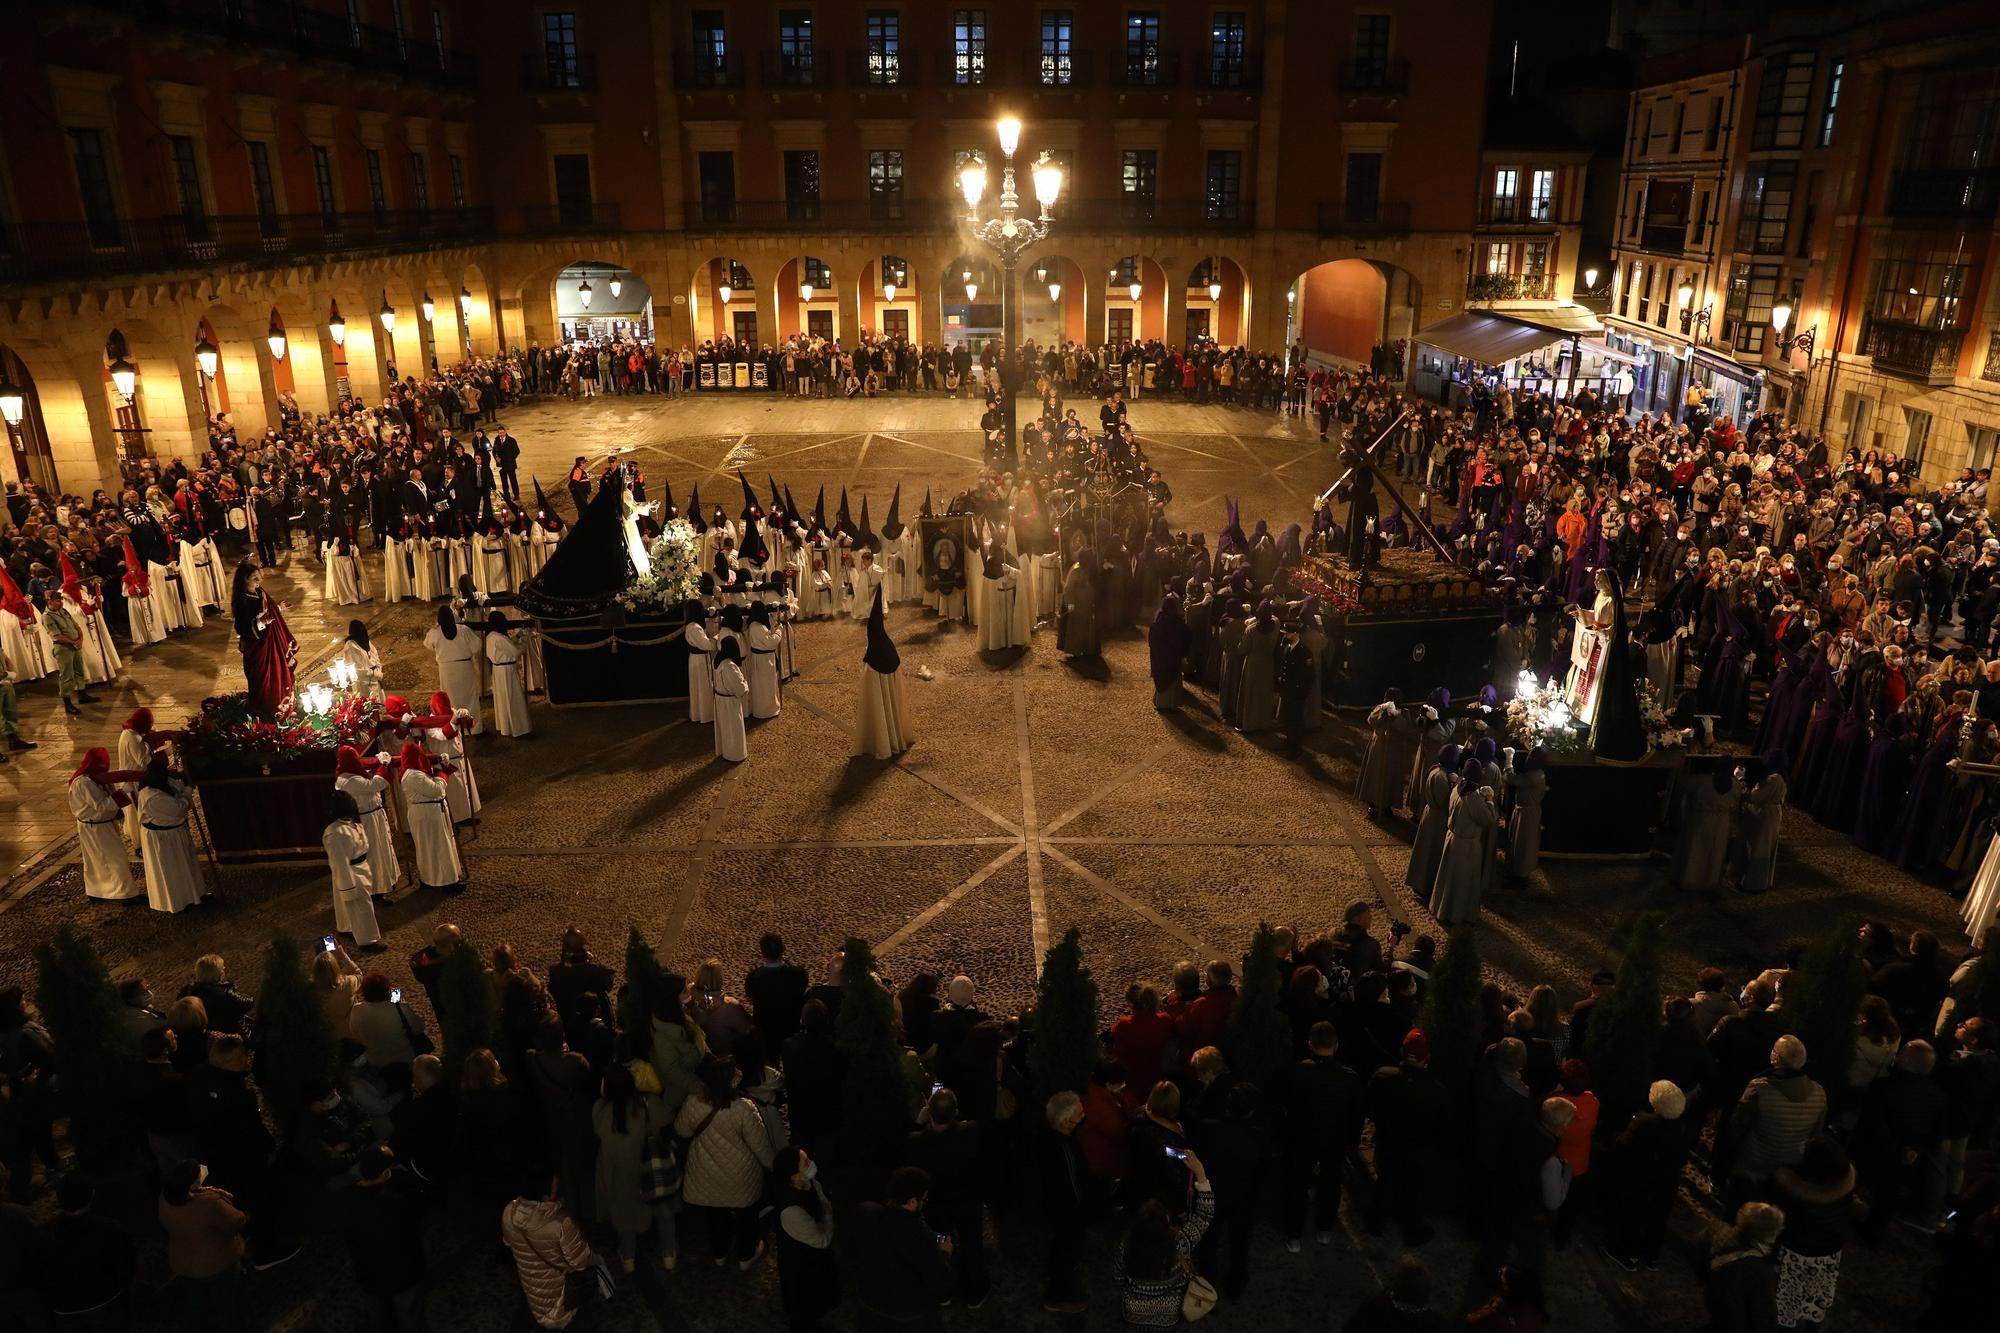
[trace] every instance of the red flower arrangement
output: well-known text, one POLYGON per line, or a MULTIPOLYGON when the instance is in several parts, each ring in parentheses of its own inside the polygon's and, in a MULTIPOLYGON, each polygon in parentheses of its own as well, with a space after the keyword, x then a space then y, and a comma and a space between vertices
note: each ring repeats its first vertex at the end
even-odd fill
POLYGON ((381 717, 380 704, 359 693, 340 697, 329 714, 301 714, 294 699, 283 700, 274 719, 257 716, 246 692, 204 699, 200 713, 187 724, 178 743, 187 763, 196 769, 232 766, 267 768, 301 761, 316 755, 330 756, 341 745, 364 747, 371 742, 381 717))

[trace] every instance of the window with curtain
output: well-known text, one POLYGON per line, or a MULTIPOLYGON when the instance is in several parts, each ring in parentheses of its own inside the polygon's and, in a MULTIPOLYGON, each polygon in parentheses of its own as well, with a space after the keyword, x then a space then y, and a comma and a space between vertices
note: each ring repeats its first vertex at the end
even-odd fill
POLYGON ((388 206, 385 181, 380 152, 373 148, 367 148, 364 159, 372 207, 377 214, 386 213, 388 206))
POLYGON ((547 85, 553 88, 572 88, 580 86, 580 77, 575 14, 570 12, 547 12, 543 16, 544 56, 547 85))
POLYGON ((986 11, 982 9, 957 9, 953 16, 953 82, 962 86, 976 86, 986 82, 986 11))
POLYGON ((1069 86, 1073 77, 1073 12, 1068 10, 1044 10, 1041 15, 1039 82, 1045 86, 1069 86))
POLYGON ((871 10, 865 15, 867 51, 867 81, 874 85, 893 85, 901 83, 899 13, 893 10, 871 10))
POLYGON ((780 72, 787 83, 803 84, 812 82, 814 57, 812 14, 804 10, 782 10, 778 12, 780 72))
POLYGON ((1557 174, 1552 170, 1534 170, 1531 176, 1531 186, 1529 198, 1529 216, 1531 220, 1545 222, 1552 220, 1554 181, 1557 174))
POLYGON ((1493 221, 1515 221, 1518 196, 1518 170, 1511 168, 1499 168, 1494 170, 1491 215, 1493 221))
POLYGON ((712 82, 726 71, 728 50, 725 13, 719 10, 698 10, 691 14, 692 36, 691 50, 693 74, 697 82, 712 82))
POLYGON ((1125 60, 1126 80, 1127 84, 1148 86, 1158 84, 1161 76, 1160 47, 1160 14, 1156 11, 1129 11, 1126 16, 1126 41, 1125 60))
POLYGON ((1777 264, 1736 265, 1732 267, 1723 315, 1722 340, 1745 353, 1762 354, 1769 333, 1771 312, 1776 302, 1781 269, 1777 264))

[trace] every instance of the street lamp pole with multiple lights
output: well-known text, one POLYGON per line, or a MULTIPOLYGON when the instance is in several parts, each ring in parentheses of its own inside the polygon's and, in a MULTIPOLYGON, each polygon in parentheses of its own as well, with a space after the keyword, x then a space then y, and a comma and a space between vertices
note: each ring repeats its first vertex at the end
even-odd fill
POLYGON ((1008 116, 997 123, 996 130, 1005 165, 996 216, 982 218, 978 209, 988 187, 987 168, 977 160, 966 163, 958 178, 967 209, 966 219, 973 236, 998 257, 1002 271, 1003 360, 1001 370, 1002 408, 1007 456, 1017 457, 1015 398, 1017 393, 1018 293, 1015 267, 1023 254, 1047 238, 1052 220, 1050 210, 1060 194, 1062 183, 1061 167, 1045 155, 1034 164, 1032 174, 1039 217, 1021 217, 1014 165, 1022 127, 1019 120, 1008 116))

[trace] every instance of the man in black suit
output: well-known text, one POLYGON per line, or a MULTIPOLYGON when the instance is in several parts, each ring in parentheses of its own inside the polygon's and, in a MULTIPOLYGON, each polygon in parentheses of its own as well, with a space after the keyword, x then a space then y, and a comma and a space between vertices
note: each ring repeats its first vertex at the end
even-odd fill
POLYGON ((401 488, 400 499, 403 512, 414 524, 421 525, 432 513, 432 497, 429 483, 420 467, 412 466, 409 470, 408 479, 401 488))
POLYGON ((503 425, 498 427, 497 432, 492 441, 492 453, 497 466, 500 486, 505 499, 517 504, 521 501, 517 475, 517 470, 520 453, 519 443, 503 425))
POLYGON ((778 934, 764 934, 759 943, 764 963, 747 975, 745 991, 751 1002, 753 1019, 765 1039, 767 1050, 777 1051, 798 1028, 808 982, 807 971, 784 958, 784 942, 778 934))

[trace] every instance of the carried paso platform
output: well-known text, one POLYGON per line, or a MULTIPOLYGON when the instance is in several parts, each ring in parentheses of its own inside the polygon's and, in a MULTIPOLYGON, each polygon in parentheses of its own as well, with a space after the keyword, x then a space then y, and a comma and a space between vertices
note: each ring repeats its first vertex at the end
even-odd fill
POLYGON ((1373 706, 1390 686, 1425 691, 1444 685, 1455 697, 1474 694, 1491 679, 1496 634, 1504 614, 1504 600, 1463 567, 1393 478, 1376 464, 1375 453, 1405 422, 1400 415, 1366 447, 1346 451, 1347 471, 1315 501, 1315 508, 1339 498, 1348 501, 1347 531, 1368 533, 1376 512, 1374 492, 1378 486, 1399 503, 1411 534, 1411 546, 1383 549, 1375 540, 1350 541, 1347 553, 1311 555, 1294 578, 1302 587, 1321 596, 1331 611, 1325 620, 1330 641, 1322 697, 1331 707, 1373 706))

